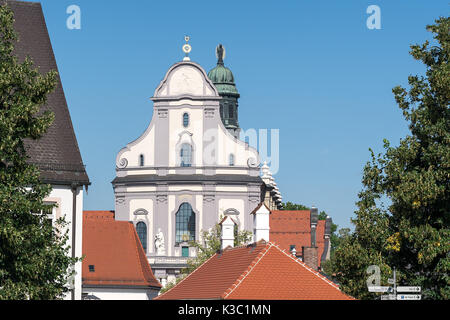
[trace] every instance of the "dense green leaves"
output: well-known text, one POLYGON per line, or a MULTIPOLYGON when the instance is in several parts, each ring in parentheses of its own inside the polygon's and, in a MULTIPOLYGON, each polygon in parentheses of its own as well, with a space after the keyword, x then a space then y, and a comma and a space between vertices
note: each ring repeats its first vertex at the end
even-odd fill
POLYGON ((57 75, 54 71, 42 76, 28 58, 20 63, 14 53, 14 46, 18 38, 13 29, 13 12, 4 4, 0 9, 0 299, 51 299, 60 298, 67 290, 67 283, 71 274, 69 270, 76 260, 69 257, 68 252, 69 248, 65 245, 67 240, 66 223, 62 220, 55 222, 54 226, 48 222, 46 213, 53 208, 42 201, 51 191, 50 186, 40 183, 38 170, 28 163, 23 139, 37 139, 43 135, 53 121, 54 116, 49 112, 42 112, 41 108, 46 103, 47 95, 55 88, 57 75))
POLYGON ((401 140, 399 146, 393 147, 385 140, 383 154, 375 155, 372 151, 372 159, 365 167, 362 181, 364 188, 359 195, 357 215, 352 221, 355 226, 355 232, 348 236, 332 257, 331 263, 327 266, 341 284, 341 288, 346 292, 358 298, 375 298, 376 294, 368 294, 367 289, 365 269, 371 265, 381 266, 383 285, 394 267, 398 270, 398 277, 401 284, 421 286, 424 299, 450 299, 450 280, 448 275, 450 270, 450 196, 449 192, 450 164, 450 68, 448 62, 450 51, 450 18, 437 19, 436 24, 426 28, 433 33, 436 45, 431 46, 429 42, 411 47, 411 56, 425 64, 427 70, 425 76, 412 76, 408 78, 409 90, 399 86, 393 89, 394 96, 408 123, 411 134, 401 140))

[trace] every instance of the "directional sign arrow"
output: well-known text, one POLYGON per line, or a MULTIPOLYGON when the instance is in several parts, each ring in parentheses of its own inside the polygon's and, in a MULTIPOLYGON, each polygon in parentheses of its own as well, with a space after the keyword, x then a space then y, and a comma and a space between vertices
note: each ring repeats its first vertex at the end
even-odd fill
POLYGON ((421 292, 421 287, 407 286, 398 286, 397 288, 397 292, 413 292, 417 293, 421 292))
POLYGON ((387 292, 389 291, 391 287, 379 286, 369 286, 368 289, 369 292, 387 292))
POLYGON ((421 295, 410 295, 406 294, 408 295, 397 295, 397 300, 421 300, 421 295))

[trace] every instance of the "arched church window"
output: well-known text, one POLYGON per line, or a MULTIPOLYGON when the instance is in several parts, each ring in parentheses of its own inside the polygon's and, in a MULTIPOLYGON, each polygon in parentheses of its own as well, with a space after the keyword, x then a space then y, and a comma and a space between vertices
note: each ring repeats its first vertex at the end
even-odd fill
POLYGON ((230 154, 229 157, 229 166, 234 166, 235 164, 235 158, 234 154, 230 154))
POLYGON ((138 222, 136 226, 136 230, 139 238, 141 242, 143 248, 146 253, 147 249, 147 227, 145 223, 143 222, 138 222))
POLYGON ((189 126, 190 118, 189 120, 189 115, 188 113, 184 113, 183 116, 183 125, 185 128, 189 126))
POLYGON ((139 157, 139 166, 143 167, 144 165, 144 155, 141 154, 139 157))
POLYGON ((176 240, 175 240, 177 244, 183 242, 195 241, 195 214, 190 204, 188 203, 183 203, 176 214, 176 240))
POLYGON ((187 144, 183 144, 181 147, 180 152, 180 166, 183 167, 191 167, 192 165, 192 149, 191 145, 187 144))

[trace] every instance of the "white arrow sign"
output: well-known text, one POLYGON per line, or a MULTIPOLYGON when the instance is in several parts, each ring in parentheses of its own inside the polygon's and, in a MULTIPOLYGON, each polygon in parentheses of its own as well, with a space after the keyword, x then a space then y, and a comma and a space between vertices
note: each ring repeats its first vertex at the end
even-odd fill
POLYGON ((397 288, 397 292, 414 292, 416 293, 421 292, 421 287, 417 287, 411 286, 410 287, 406 286, 398 286, 397 288))
POLYGON ((381 286, 369 286, 368 289, 369 292, 388 292, 392 290, 392 288, 391 287, 381 286))
POLYGON ((397 300, 421 300, 421 295, 397 295, 397 300))

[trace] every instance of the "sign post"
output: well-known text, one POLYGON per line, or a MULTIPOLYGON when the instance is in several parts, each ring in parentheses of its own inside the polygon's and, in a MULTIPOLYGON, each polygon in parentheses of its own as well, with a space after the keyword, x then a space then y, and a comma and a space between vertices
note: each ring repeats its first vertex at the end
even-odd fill
POLYGON ((397 286, 396 282, 397 280, 396 274, 396 270, 397 269, 393 268, 393 278, 389 278, 388 281, 389 284, 393 285, 393 287, 389 286, 368 286, 368 291, 376 293, 389 293, 387 294, 379 296, 381 300, 421 300, 421 287, 417 286, 397 286), (414 293, 412 294, 403 294, 404 293, 414 293), (402 294, 397 294, 401 292, 402 294))

